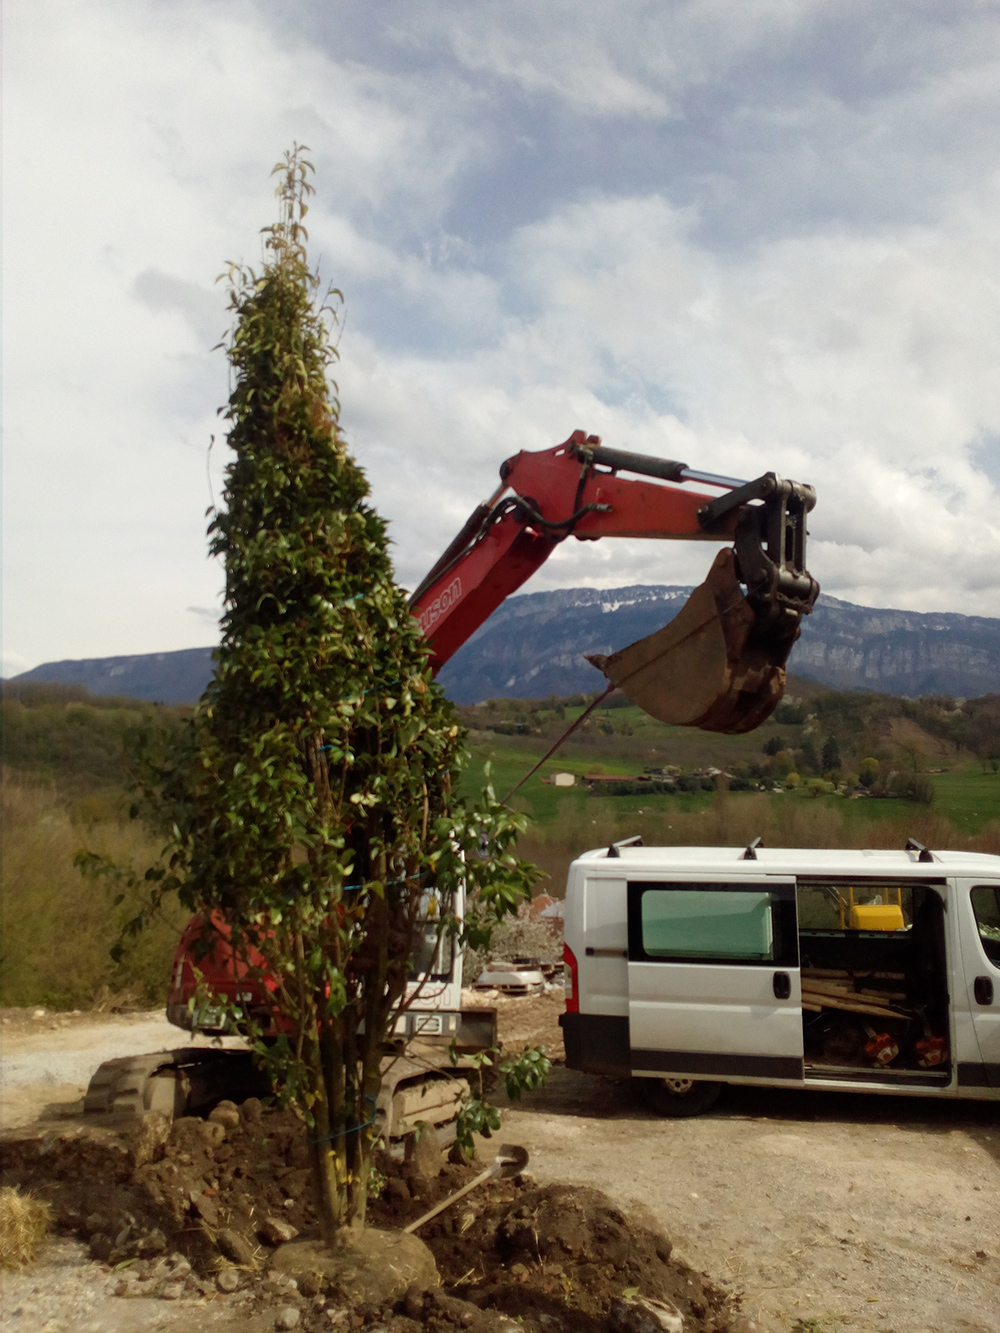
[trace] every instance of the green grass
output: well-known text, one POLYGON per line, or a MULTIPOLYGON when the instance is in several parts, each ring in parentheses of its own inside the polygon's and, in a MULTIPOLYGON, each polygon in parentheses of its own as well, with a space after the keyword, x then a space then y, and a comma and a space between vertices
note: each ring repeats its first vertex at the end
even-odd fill
MULTIPOLYGON (((605 773, 627 775, 642 772, 642 764, 603 756, 599 759, 558 751, 521 788, 514 799, 514 804, 540 823, 547 823, 555 817, 565 799, 588 799, 582 788, 556 788, 541 781, 557 772, 571 772, 579 776, 597 771, 605 773)), ((461 790, 463 795, 474 796, 484 785, 484 767, 487 762, 491 764, 493 786, 498 798, 503 798, 525 775, 545 752, 551 742, 536 738, 526 738, 520 743, 512 743, 511 738, 501 738, 498 744, 477 744, 473 746, 473 761, 463 774, 461 790)))
MULTIPOLYGON (((591 714, 585 730, 575 733, 560 752, 567 761, 563 766, 570 771, 575 771, 569 760, 578 751, 597 761, 605 754, 617 756, 621 763, 638 765, 625 771, 641 771, 645 765, 675 764, 687 769, 710 765, 725 766, 761 758, 762 744, 775 733, 786 735, 793 744, 802 729, 798 726, 781 726, 769 721, 752 733, 730 736, 706 732, 693 728, 668 725, 651 718, 638 707, 632 706, 600 710, 591 714), (613 736, 601 735, 597 729, 603 723, 615 728, 613 736)), ((584 709, 565 708, 565 721, 546 721, 546 741, 549 745, 584 709)))
MULTIPOLYGON (((593 737, 557 752, 519 791, 511 803, 533 820, 519 843, 521 853, 538 864, 549 877, 548 890, 561 893, 569 863, 583 851, 638 833, 648 845, 743 845, 760 835, 768 846, 902 848, 910 835, 932 847, 1000 852, 1000 776, 983 773, 981 762, 964 762, 947 773, 932 775, 936 799, 931 807, 901 800, 813 796, 802 789, 783 793, 681 793, 674 795, 590 796, 584 787, 557 788, 540 780, 558 771, 638 774, 650 763, 681 762, 675 752, 668 758, 643 752, 637 737, 593 737)), ((471 796, 483 786, 483 763, 492 762, 495 792, 502 798, 526 773, 551 744, 551 738, 538 736, 484 740, 479 732, 473 746, 473 761, 463 777, 463 792, 471 796)), ((758 736, 720 739, 743 742, 751 755, 762 742, 758 736)), ((718 738, 707 735, 692 742, 693 748, 713 746, 718 738)), ((721 761, 717 748, 710 757, 721 761)))
MULTIPOLYGON (((559 750, 519 790, 514 802, 543 827, 556 820, 569 803, 611 801, 619 811, 633 813, 649 811, 690 813, 707 808, 712 799, 712 793, 692 793, 664 796, 590 797, 580 788, 557 788, 541 781, 557 772, 637 775, 650 764, 681 762, 680 758, 638 753, 633 757, 614 752, 610 745, 597 744, 559 750)), ((961 763, 948 772, 930 775, 935 791, 934 812, 950 820, 961 832, 975 834, 1000 818, 1000 774, 984 772, 981 763, 976 761, 961 763)), ((483 767, 487 760, 492 764, 494 789, 501 798, 521 780, 552 742, 549 738, 529 737, 521 738, 499 738, 496 744, 478 740, 473 746, 473 761, 463 776, 462 793, 472 795, 483 786, 483 767)), ((925 808, 901 799, 846 799, 835 796, 814 797, 801 790, 767 797, 777 802, 802 801, 836 809, 850 825, 913 817, 925 808)), ((754 793, 733 793, 731 800, 749 799, 754 793)), ((724 741, 751 741, 753 737, 724 737, 724 741)), ((683 731, 679 728, 660 728, 664 731, 683 731)), ((721 755, 714 754, 715 763, 721 763, 721 755)), ((755 743, 759 754, 760 738, 755 743)))
POLYGON ((980 762, 974 762, 941 774, 931 775, 935 790, 935 806, 965 832, 978 833, 991 822, 1000 820, 1000 774, 984 773, 980 762))
MULTIPOLYGON (((974 835, 983 832, 990 824, 1000 822, 1000 774, 984 773, 979 762, 961 764, 949 772, 930 775, 936 799, 930 809, 937 815, 947 819, 961 834, 974 835)), ((914 819, 928 808, 904 800, 884 799, 845 800, 837 797, 819 797, 819 802, 842 809, 845 819, 851 827, 878 821, 914 819)), ((814 799, 807 796, 797 796, 797 799, 814 799)))

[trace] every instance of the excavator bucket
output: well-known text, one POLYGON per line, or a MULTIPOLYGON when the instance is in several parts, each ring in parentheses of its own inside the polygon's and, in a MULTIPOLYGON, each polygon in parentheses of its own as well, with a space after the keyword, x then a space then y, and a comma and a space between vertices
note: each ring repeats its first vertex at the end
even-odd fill
POLYGON ((751 731, 769 716, 782 698, 786 678, 785 663, 797 635, 801 613, 761 615, 744 594, 737 576, 737 556, 731 547, 719 552, 704 583, 695 589, 677 616, 664 628, 609 656, 586 655, 588 660, 648 714, 663 722, 730 734, 751 731))

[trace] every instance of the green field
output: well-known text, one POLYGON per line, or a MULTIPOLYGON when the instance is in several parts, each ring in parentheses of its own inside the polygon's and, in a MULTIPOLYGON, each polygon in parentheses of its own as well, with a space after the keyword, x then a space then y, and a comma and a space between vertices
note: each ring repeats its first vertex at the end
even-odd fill
MULTIPOLYGON (((541 780, 559 772, 638 776, 648 765, 669 762, 689 767, 678 755, 679 746, 662 747, 631 758, 607 748, 586 746, 560 749, 518 790, 513 802, 543 828, 554 822, 570 803, 613 802, 616 808, 631 813, 646 811, 690 813, 708 808, 714 799, 711 792, 648 796, 590 797, 580 788, 557 788, 541 780)), ((1000 773, 985 772, 979 761, 965 761, 946 772, 929 775, 936 794, 932 809, 966 835, 978 833, 1000 818, 1000 773)), ((463 791, 471 795, 482 787, 484 764, 491 763, 493 787, 501 798, 524 777, 549 746, 537 738, 499 738, 494 742, 476 738, 473 747, 473 762, 463 777, 463 791)), ((851 824, 906 817, 914 813, 914 803, 896 799, 846 799, 834 796, 813 796, 802 790, 767 796, 775 802, 804 802, 838 810, 851 824)), ((751 736, 710 738, 717 742, 710 759, 720 766, 726 761, 719 751, 735 742, 751 742, 759 750, 760 740, 751 736)), ((733 802, 758 799, 754 793, 732 793, 729 798, 733 802)), ((663 731, 684 732, 681 728, 659 728, 663 731)))
MULTIPOLYGON (((616 796, 590 795, 585 787, 558 788, 541 780, 558 772, 638 775, 648 763, 666 763, 665 755, 627 757, 618 745, 572 746, 550 758, 518 791, 511 803, 531 817, 531 825, 521 840, 521 851, 539 864, 550 878, 545 889, 561 893, 569 863, 581 852, 636 833, 652 845, 744 845, 758 835, 770 846, 842 846, 903 847, 910 835, 929 846, 1000 852, 1000 775, 984 771, 981 762, 965 760, 947 772, 930 775, 935 798, 929 806, 904 800, 815 796, 802 790, 781 792, 710 792, 616 796)), ((493 788, 501 798, 523 778, 552 742, 538 737, 483 739, 479 733, 473 746, 473 761, 465 775, 462 788, 470 797, 484 785, 484 764, 491 763, 493 788)), ((754 737, 720 738, 728 747, 733 741, 752 742, 754 737)))

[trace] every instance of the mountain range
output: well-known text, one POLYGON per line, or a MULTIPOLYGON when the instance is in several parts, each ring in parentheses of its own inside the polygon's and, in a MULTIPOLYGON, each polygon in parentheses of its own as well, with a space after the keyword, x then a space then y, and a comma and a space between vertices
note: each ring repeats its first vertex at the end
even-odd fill
MULTIPOLYGON (((581 657, 584 652, 610 653, 658 629, 674 617, 692 590, 688 587, 639 585, 611 590, 580 588, 519 595, 505 602, 444 667, 440 679, 450 697, 460 703, 475 703, 491 697, 537 697, 593 691, 604 686, 604 677, 581 657)), ((805 622, 788 664, 795 674, 839 689, 862 689, 909 697, 939 693, 968 698, 1000 691, 1000 619, 948 613, 923 613, 863 607, 823 594, 805 622)), ((46 663, 13 679, 20 681, 54 682, 83 685, 95 694, 118 694, 173 704, 197 700, 212 673, 211 647, 172 652, 46 663)))

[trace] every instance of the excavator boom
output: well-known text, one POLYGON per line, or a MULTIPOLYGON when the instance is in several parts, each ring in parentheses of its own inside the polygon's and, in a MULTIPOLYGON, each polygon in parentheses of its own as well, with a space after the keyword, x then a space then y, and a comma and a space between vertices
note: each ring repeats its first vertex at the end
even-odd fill
POLYGON ((751 483, 694 471, 681 463, 602 447, 599 438, 577 430, 565 443, 551 450, 519 453, 501 466, 501 486, 470 518, 412 596, 411 607, 431 644, 436 672, 508 596, 519 588, 564 539, 593 540, 606 536, 733 542, 734 546, 719 554, 707 578, 667 627, 609 657, 588 654, 588 659, 647 712, 661 720, 729 733, 752 729, 768 716, 782 696, 787 656, 820 589, 805 569, 805 517, 816 501, 812 488, 768 474, 751 483), (688 485, 713 487, 711 494, 688 485))

